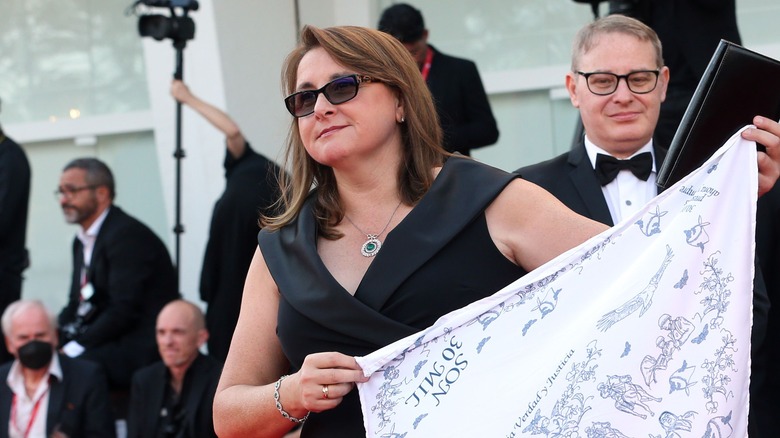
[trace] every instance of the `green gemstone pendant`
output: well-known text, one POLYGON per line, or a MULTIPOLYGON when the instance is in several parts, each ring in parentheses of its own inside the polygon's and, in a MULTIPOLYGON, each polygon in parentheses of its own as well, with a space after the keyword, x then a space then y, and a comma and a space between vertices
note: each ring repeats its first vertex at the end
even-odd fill
POLYGON ((365 243, 361 246, 361 254, 365 257, 374 257, 379 251, 381 247, 381 243, 378 239, 378 235, 367 235, 367 239, 365 243))

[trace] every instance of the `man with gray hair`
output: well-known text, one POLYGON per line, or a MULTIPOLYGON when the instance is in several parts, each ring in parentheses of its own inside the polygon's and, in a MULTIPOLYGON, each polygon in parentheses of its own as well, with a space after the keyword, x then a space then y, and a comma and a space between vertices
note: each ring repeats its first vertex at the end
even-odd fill
MULTIPOLYGON (((59 316, 62 350, 69 357, 79 356, 100 363, 107 374, 110 388, 114 393, 123 393, 129 389, 131 377, 134 371, 158 359, 154 338, 155 317, 165 304, 178 297, 176 273, 167 249, 157 235, 145 225, 112 203, 115 197, 115 185, 112 173, 106 164, 95 158, 78 158, 65 165, 56 194, 67 222, 80 225, 73 243, 73 269, 69 299, 59 316)), ((123 418, 124 408, 120 406, 116 417, 123 418)))
POLYGON ((39 300, 20 300, 9 304, 2 316, 2 328, 7 348, 16 359, 0 367, 0 379, 6 384, 0 385, 0 438, 37 436, 66 437, 115 437, 115 427, 109 412, 107 384, 103 373, 99 366, 93 363, 55 353, 58 337, 54 317, 39 300))

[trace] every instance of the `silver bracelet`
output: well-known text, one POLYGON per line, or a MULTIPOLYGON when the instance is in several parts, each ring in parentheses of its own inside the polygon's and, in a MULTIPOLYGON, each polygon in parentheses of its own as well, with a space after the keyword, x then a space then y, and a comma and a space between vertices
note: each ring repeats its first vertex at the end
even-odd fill
POLYGON ((308 418, 311 412, 307 412, 302 418, 297 418, 291 415, 283 409, 283 407, 280 401, 279 389, 282 382, 289 375, 284 375, 279 378, 275 384, 273 398, 274 396, 275 404, 277 409, 284 418, 294 423, 299 424, 303 424, 308 418))

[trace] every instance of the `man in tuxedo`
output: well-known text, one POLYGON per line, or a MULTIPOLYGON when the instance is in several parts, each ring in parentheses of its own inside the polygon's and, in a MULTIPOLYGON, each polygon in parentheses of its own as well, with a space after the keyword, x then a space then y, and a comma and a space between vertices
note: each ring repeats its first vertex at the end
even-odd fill
POLYGON ((80 158, 67 163, 61 175, 58 189, 59 201, 67 222, 80 225, 73 243, 73 271, 69 299, 59 316, 62 350, 69 357, 82 357, 103 365, 112 391, 122 392, 128 390, 133 372, 159 358, 154 341, 155 319, 161 308, 170 301, 178 297, 176 273, 165 245, 149 228, 114 205, 115 187, 113 176, 107 165, 95 158, 80 158))
POLYGON ((15 437, 114 437, 116 432, 109 410, 109 398, 105 376, 97 364, 54 353, 57 342, 57 332, 53 317, 41 302, 36 300, 22 300, 9 304, 2 316, 2 328, 8 350, 14 355, 15 360, 0 367, 0 433, 0 438, 15 437))
POLYGON ((448 151, 469 155, 472 149, 494 144, 498 140, 499 131, 475 63, 469 60, 458 58, 444 54, 427 43, 429 33, 425 26, 421 11, 407 4, 397 3, 384 10, 379 20, 378 29, 395 37, 402 42, 410 52, 417 63, 433 97, 443 132, 444 146, 448 151))
MULTIPOLYGON (((611 226, 632 215, 657 195, 656 174, 667 153, 666 146, 652 139, 670 78, 670 71, 663 63, 661 44, 656 33, 638 20, 622 15, 609 15, 586 25, 577 34, 573 48, 571 71, 566 75, 566 85, 572 104, 579 109, 585 135, 579 138, 570 151, 547 161, 516 170, 524 178, 545 188, 575 212, 611 226)), ((759 273, 756 277, 753 296, 752 365, 751 388, 752 406, 758 399, 757 395, 765 377, 765 360, 761 350, 766 334, 769 303, 763 277, 759 273)), ((765 196, 768 203, 778 196, 767 196, 779 189, 775 188, 765 196)), ((758 424, 751 409, 751 428, 758 424)), ((764 209, 761 198, 758 210, 764 209)))
POLYGON ((196 305, 184 300, 176 300, 165 306, 157 318, 156 335, 161 361, 139 370, 133 377, 130 406, 128 417, 128 438, 139 438, 165 436, 195 438, 205 438, 216 437, 212 419, 212 405, 222 366, 220 362, 199 352, 199 348, 205 343, 209 336, 202 311, 196 305))

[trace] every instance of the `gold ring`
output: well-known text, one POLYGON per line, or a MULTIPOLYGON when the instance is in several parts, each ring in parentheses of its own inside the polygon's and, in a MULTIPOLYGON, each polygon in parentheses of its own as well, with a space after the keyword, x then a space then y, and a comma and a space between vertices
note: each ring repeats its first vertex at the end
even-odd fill
POLYGON ((322 389, 323 399, 328 399, 329 397, 329 389, 328 385, 322 385, 322 389))

